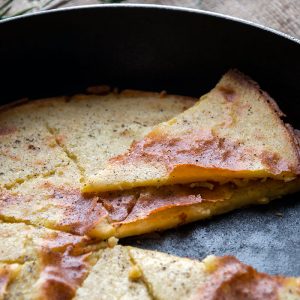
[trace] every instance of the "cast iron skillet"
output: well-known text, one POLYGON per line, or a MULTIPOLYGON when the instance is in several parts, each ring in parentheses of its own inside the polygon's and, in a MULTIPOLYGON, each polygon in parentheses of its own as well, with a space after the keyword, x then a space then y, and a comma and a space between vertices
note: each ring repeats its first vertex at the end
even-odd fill
MULTIPOLYGON (((0 87, 0 100, 2 104, 25 97, 34 98, 74 93, 94 84, 106 83, 114 86, 158 91, 163 90, 184 95, 199 96, 211 89, 223 73, 234 66, 254 78, 275 98, 294 126, 300 128, 300 46, 299 41, 266 28, 228 17, 200 11, 168 7, 144 5, 107 5, 59 10, 0 22, 0 87)), ((300 276, 300 195, 296 194, 266 206, 240 210, 203 222, 199 222, 143 239, 141 237, 128 239, 122 242, 152 249, 156 249, 183 256, 202 258, 209 254, 223 255, 232 254, 261 271, 300 276)))

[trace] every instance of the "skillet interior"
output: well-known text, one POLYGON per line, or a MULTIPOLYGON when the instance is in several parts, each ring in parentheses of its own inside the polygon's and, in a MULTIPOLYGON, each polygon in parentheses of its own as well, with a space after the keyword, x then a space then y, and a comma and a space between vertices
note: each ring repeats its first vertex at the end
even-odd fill
MULTIPOLYGON (((300 77, 300 46, 298 42, 266 30, 219 16, 194 11, 148 6, 108 6, 70 9, 24 17, 9 21, 0 22, 1 92, 0 100, 2 104, 25 97, 34 98, 73 93, 84 90, 89 85, 105 83, 122 88, 132 88, 158 91, 163 89, 169 92, 192 96, 199 96, 212 88, 219 78, 227 69, 235 67, 252 77, 275 98, 294 126, 300 128, 299 110, 300 106, 300 87, 298 81, 300 77)), ((211 253, 220 255, 232 254, 261 271, 291 275, 300 275, 300 203, 298 199, 300 195, 296 194, 264 207, 247 209, 222 216, 206 222, 201 222, 164 233, 157 237, 128 239, 124 242, 181 255, 202 258, 211 253), (283 216, 275 215, 282 212, 283 216)))

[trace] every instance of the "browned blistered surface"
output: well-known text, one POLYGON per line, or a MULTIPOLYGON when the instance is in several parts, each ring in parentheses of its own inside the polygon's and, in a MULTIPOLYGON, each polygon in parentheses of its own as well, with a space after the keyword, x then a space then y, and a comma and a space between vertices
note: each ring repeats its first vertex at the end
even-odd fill
POLYGON ((293 287, 293 283, 291 279, 284 278, 279 276, 271 276, 263 273, 259 273, 250 266, 243 264, 235 258, 230 256, 226 257, 215 258, 215 262, 211 262, 213 269, 209 275, 207 280, 204 285, 201 286, 193 300, 229 300, 233 299, 256 300, 260 299, 271 300, 281 299, 281 297, 286 297, 286 299, 291 299, 288 297, 292 297, 293 293, 299 291, 299 287, 293 287))
MULTIPOLYGON (((194 99, 158 93, 131 91, 109 93, 107 88, 94 88, 90 91, 98 91, 101 95, 81 95, 28 102, 0 111, 0 299, 10 300, 27 299, 118 299, 190 299, 209 276, 202 263, 137 249, 122 247, 110 249, 116 242, 112 237, 122 237, 171 228, 183 224, 226 212, 246 205, 268 201, 299 190, 299 178, 285 183, 281 180, 245 181, 223 184, 208 181, 183 185, 179 184, 162 187, 138 187, 130 190, 84 194, 80 192, 81 185, 110 159, 123 153, 137 140, 148 134, 156 124, 166 121, 185 111, 195 103, 194 99), (175 291, 181 286, 185 286, 181 293, 175 291), (153 267, 161 265, 161 273, 153 267), (192 265, 202 266, 198 269, 191 268, 192 265), (143 264, 149 260, 153 265, 143 264), (109 238, 108 243, 102 240, 109 238), (178 275, 175 281, 174 274, 178 275), (159 283, 164 289, 159 288, 159 283)), ((146 152, 151 156, 157 155, 161 164, 176 165, 180 159, 189 162, 192 156, 202 157, 197 151, 202 142, 183 134, 181 138, 167 141, 166 146, 175 148, 167 153, 151 140, 146 152)), ((227 140, 217 140, 207 135, 205 142, 210 148, 205 158, 221 162, 228 160, 227 140)), ((274 156, 266 155, 266 165, 276 162, 276 168, 283 169, 283 163, 274 156)), ((234 101, 235 94, 229 89, 220 89, 227 102, 234 101)), ((247 149, 241 147, 234 159, 242 162, 247 149)), ((298 287, 297 282, 291 278, 292 283, 298 287)))
POLYGON ((299 173, 300 160, 294 131, 279 118, 283 115, 272 98, 261 90, 257 84, 236 70, 230 70, 222 78, 214 88, 200 99, 195 105, 168 121, 155 126, 143 139, 132 144, 129 150, 112 158, 92 176, 87 178, 82 190, 86 192, 128 189, 139 186, 157 186, 161 185, 190 183, 201 181, 225 182, 238 178, 246 178, 253 179, 270 177, 281 180, 294 179, 299 173))

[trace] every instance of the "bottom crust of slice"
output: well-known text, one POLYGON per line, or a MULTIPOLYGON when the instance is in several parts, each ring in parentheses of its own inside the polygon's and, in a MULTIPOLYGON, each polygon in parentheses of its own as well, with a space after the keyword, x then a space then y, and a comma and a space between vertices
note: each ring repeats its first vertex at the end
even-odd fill
POLYGON ((288 194, 294 193, 300 190, 300 178, 287 182, 269 179, 265 181, 253 181, 240 186, 232 184, 227 184, 216 186, 211 189, 209 187, 189 186, 171 186, 158 189, 154 188, 141 189, 132 204, 128 205, 128 194, 111 193, 100 196, 100 200, 105 206, 105 202, 111 203, 112 207, 106 207, 111 218, 110 222, 105 226, 101 223, 96 226, 90 233, 99 238, 105 239, 113 235, 119 238, 163 230, 179 226, 188 223, 209 218, 213 216, 222 214, 236 209, 255 204, 266 204, 272 200, 288 194), (119 210, 124 209, 124 205, 128 206, 132 205, 132 208, 124 220, 114 220, 119 210))

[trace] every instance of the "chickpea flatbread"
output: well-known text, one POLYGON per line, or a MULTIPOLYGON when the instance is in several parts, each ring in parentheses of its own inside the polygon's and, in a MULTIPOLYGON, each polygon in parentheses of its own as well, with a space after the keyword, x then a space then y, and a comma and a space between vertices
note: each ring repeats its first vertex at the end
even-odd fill
POLYGON ((99 171, 83 185, 83 191, 88 192, 128 189, 139 186, 157 186, 173 184, 191 183, 201 181, 226 182, 235 179, 243 179, 272 178, 280 180, 292 180, 300 173, 300 161, 297 140, 292 128, 281 120, 282 113, 273 99, 260 89, 258 85, 244 75, 236 71, 232 70, 225 74, 215 88, 201 98, 194 106, 175 117, 154 127, 144 138, 134 143, 128 151, 111 159, 105 167, 99 166, 99 171))

